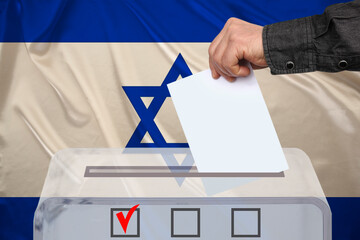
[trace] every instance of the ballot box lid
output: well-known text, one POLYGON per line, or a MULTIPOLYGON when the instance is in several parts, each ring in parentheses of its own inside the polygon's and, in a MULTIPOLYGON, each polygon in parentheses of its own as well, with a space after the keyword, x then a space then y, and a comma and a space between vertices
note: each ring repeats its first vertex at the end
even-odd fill
POLYGON ((41 195, 41 199, 56 197, 66 198, 75 197, 156 198, 223 197, 306 197, 325 198, 322 189, 310 160, 304 152, 295 148, 284 148, 283 150, 289 165, 289 169, 279 173, 206 173, 198 172, 189 148, 128 148, 124 149, 110 148, 102 149, 69 149, 61 150, 52 157, 41 195))

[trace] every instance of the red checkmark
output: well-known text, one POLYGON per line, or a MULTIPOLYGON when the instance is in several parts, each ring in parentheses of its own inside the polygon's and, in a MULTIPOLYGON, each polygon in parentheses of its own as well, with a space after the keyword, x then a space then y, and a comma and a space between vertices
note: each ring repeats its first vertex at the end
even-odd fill
POLYGON ((130 219, 134 212, 137 208, 139 205, 140 204, 133 206, 128 212, 126 218, 124 216, 122 212, 117 213, 116 215, 126 235, 126 233, 127 227, 130 219))

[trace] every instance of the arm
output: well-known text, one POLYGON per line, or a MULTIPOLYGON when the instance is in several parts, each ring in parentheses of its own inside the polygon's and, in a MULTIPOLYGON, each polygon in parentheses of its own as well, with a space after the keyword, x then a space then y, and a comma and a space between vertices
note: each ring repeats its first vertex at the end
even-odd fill
POLYGON ((334 72, 346 70, 360 71, 360 0, 352 2, 332 5, 328 7, 322 15, 317 15, 268 25, 263 27, 248 23, 238 19, 230 19, 225 25, 223 29, 210 46, 209 51, 209 64, 215 79, 221 75, 231 82, 234 78, 239 76, 248 76, 249 70, 245 65, 241 64, 242 60, 250 61, 254 69, 270 66, 272 74, 295 73, 314 71, 321 71, 334 72))
POLYGON ((266 61, 273 74, 296 73, 315 71, 336 72, 344 70, 360 71, 360 1, 352 2, 332 5, 326 8, 325 12, 321 15, 317 15, 273 24, 265 26, 263 30, 263 44, 266 61))

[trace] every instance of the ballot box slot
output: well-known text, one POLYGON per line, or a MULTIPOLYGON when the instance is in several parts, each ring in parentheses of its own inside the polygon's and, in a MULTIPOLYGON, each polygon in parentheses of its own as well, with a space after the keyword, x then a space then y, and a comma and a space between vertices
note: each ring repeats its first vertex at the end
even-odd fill
POLYGON ((230 172, 198 172, 197 167, 195 166, 86 166, 84 177, 137 177, 135 178, 144 177, 209 177, 231 177, 229 178, 237 177, 235 178, 242 177, 246 178, 257 177, 285 177, 284 172, 274 173, 270 173, 230 172))

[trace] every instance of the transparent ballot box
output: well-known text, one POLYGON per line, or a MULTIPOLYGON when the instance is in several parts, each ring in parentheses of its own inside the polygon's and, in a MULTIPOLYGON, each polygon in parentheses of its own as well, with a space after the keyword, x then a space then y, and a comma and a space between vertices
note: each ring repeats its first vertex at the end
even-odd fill
POLYGON ((126 149, 69 149, 58 152, 51 160, 39 203, 34 217, 34 240, 72 240, 85 239, 89 240, 108 239, 241 239, 281 240, 331 240, 331 212, 310 160, 305 153, 298 149, 283 149, 290 169, 279 173, 214 173, 198 172, 189 148, 160 149, 152 148, 141 149, 128 148, 126 149))

